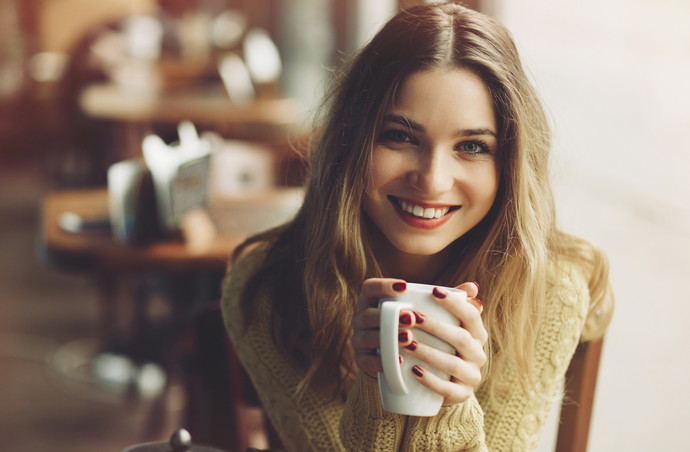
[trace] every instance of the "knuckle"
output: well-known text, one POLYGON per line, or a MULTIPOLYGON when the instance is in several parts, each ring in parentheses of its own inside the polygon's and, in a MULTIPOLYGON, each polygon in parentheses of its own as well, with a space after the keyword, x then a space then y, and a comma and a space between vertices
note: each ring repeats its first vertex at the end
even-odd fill
POLYGON ((449 374, 455 377, 458 378, 464 374, 464 370, 465 366, 462 362, 460 358, 456 358, 451 366, 449 374))
POLYGON ((476 387, 480 384, 482 376, 478 369, 473 370, 475 371, 470 372, 470 375, 468 379, 467 384, 471 386, 472 387, 476 387))
POLYGON ((463 328, 458 336, 459 345, 464 348, 471 346, 474 338, 472 337, 470 332, 463 328))
POLYGON ((487 355, 486 354, 483 349, 480 349, 480 352, 478 360, 479 367, 482 367, 487 363, 488 359, 487 355))
POLYGON ((446 399, 454 401, 456 403, 462 403, 469 399, 472 393, 466 385, 462 384, 455 384, 453 388, 448 389, 443 395, 446 399))

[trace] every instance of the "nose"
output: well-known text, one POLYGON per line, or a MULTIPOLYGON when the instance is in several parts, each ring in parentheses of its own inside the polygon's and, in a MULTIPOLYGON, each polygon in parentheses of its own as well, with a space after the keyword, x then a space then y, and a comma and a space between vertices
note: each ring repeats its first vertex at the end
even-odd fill
POLYGON ((454 167, 453 162, 449 161, 449 152, 442 149, 434 149, 429 152, 422 153, 418 158, 414 168, 409 171, 408 178, 411 185, 422 194, 430 196, 437 195, 446 192, 452 188, 454 179, 453 174, 454 167))

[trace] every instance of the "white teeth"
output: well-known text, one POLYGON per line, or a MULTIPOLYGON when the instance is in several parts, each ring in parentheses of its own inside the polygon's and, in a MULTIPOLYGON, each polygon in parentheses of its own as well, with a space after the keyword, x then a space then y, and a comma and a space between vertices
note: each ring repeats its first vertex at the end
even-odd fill
POLYGON ((402 210, 415 216, 426 219, 439 218, 445 215, 449 210, 449 208, 436 209, 432 208, 424 208, 418 205, 413 205, 399 199, 399 204, 402 210))

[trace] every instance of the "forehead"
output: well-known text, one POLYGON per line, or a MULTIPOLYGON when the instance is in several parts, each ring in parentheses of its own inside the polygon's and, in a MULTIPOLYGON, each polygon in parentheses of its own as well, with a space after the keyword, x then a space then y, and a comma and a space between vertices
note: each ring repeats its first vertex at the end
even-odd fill
POLYGON ((474 72, 468 69, 459 68, 416 71, 404 79, 397 93, 391 110, 395 113, 403 115, 416 121, 434 123, 439 121, 446 122, 456 122, 463 126, 470 127, 482 127, 496 130, 496 122, 493 101, 487 86, 481 78, 474 72))

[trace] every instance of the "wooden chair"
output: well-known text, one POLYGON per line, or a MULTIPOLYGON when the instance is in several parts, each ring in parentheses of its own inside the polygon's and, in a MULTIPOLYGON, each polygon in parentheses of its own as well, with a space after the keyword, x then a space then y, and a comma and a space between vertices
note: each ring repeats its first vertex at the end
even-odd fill
POLYGON ((557 439, 556 452, 586 452, 594 397, 603 340, 589 342, 583 342, 579 344, 566 373, 566 380, 565 393, 561 407, 560 422, 557 439))

